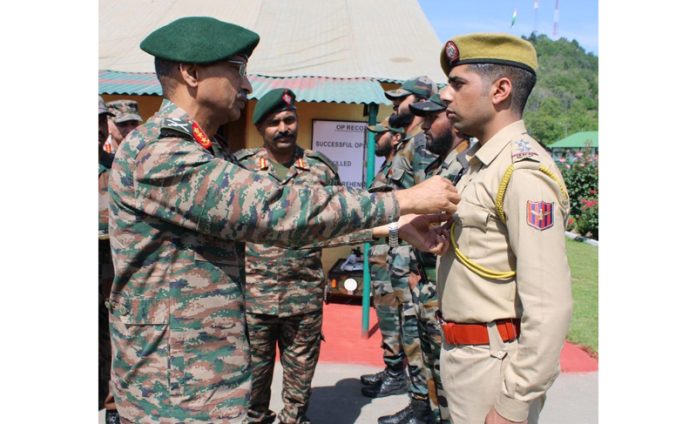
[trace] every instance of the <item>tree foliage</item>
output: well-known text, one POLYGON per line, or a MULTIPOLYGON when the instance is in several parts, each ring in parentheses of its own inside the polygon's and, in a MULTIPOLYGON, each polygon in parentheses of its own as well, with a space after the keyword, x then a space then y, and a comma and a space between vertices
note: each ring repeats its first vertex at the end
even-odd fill
POLYGON ((534 45, 537 51, 539 64, 538 79, 527 103, 524 116, 526 125, 531 135, 544 144, 550 144, 576 132, 583 131, 593 131, 598 129, 598 57, 585 51, 576 40, 570 41, 564 38, 555 41, 542 34, 533 33, 528 37, 523 37, 534 45))

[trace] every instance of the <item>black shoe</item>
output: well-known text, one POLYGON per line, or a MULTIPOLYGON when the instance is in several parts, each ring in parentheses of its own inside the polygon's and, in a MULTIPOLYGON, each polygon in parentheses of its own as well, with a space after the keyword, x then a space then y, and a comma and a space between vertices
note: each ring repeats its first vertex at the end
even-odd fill
POLYGON ((106 410, 106 424, 120 424, 120 418, 118 413, 117 410, 106 410))
POLYGON ((392 415, 380 417, 378 420, 378 424, 433 424, 434 421, 428 400, 421 400, 412 398, 410 404, 405 408, 392 415))
POLYGON ((373 385, 381 383, 384 379, 385 379, 387 371, 386 369, 375 374, 371 374, 363 375, 360 378, 361 383, 364 385, 373 385))
POLYGON ((376 384, 371 386, 363 387, 361 391, 363 395, 372 398, 376 398, 399 394, 406 393, 409 385, 404 372, 395 375, 387 371, 385 379, 376 384))

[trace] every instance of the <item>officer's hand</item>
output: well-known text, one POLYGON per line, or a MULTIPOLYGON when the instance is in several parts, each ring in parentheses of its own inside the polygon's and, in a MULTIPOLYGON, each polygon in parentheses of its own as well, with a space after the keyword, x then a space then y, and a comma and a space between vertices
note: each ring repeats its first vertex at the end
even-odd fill
POLYGON ((449 241, 446 232, 443 231, 439 224, 451 217, 447 214, 439 214, 419 215, 402 215, 399 219, 399 237, 409 243, 415 248, 419 250, 439 255, 443 254, 449 246, 449 241))
POLYGON ((453 184, 448 180, 440 176, 434 176, 421 183, 408 189, 396 191, 396 195, 402 215, 411 213, 422 214, 438 213, 441 212, 454 213, 460 198, 453 184))
POLYGON ((484 424, 527 424, 527 420, 521 421, 522 422, 516 421, 511 421, 503 417, 497 413, 494 408, 491 408, 488 413, 485 419, 484 424))

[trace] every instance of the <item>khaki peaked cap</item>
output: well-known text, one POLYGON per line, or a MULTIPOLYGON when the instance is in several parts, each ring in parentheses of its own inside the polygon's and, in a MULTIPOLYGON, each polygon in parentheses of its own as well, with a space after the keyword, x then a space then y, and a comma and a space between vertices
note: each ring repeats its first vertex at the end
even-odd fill
POLYGON ((456 37, 446 42, 441 52, 440 59, 442 69, 447 76, 453 67, 463 64, 469 64, 488 63, 513 66, 528 70, 536 75, 538 68, 538 63, 536 50, 531 43, 518 37, 500 33, 475 33, 456 37))
POLYGON ((236 55, 250 56, 260 39, 258 34, 235 24, 224 22, 211 17, 185 17, 176 20, 152 32, 139 44, 142 50, 158 58, 175 62, 205 64, 223 60, 236 55))

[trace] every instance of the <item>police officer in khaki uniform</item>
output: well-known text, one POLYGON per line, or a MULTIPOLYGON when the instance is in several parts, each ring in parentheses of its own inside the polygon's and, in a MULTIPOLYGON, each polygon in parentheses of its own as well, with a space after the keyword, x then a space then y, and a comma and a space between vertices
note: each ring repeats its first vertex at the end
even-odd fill
POLYGON ((441 52, 441 65, 450 82, 441 95, 447 106, 447 116, 459 131, 478 138, 479 143, 464 154, 469 166, 456 186, 462 198, 450 226, 451 248, 438 261, 437 287, 442 318, 443 344, 441 355, 441 371, 452 421, 457 424, 536 423, 548 389, 559 373, 559 356, 568 328, 572 307, 570 276, 565 250, 564 224, 568 214, 568 196, 561 174, 543 147, 527 133, 522 117, 524 106, 536 80, 537 54, 530 43, 517 37, 501 34, 474 34, 456 37, 446 43, 441 52))

